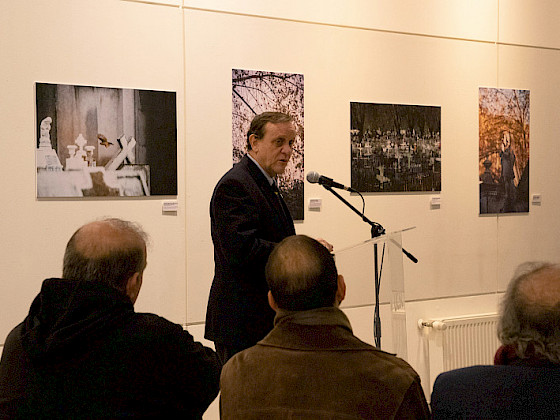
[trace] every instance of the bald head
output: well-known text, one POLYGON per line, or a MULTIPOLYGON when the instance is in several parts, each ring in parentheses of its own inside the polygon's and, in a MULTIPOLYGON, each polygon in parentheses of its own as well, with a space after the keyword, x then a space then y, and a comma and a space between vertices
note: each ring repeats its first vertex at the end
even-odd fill
POLYGON ((552 308, 560 302, 560 267, 555 265, 546 265, 525 276, 519 284, 519 293, 528 304, 535 305, 539 305, 552 308))
POLYGON ((126 249, 141 248, 145 248, 144 234, 136 227, 129 222, 118 219, 107 219, 87 224, 78 229, 71 240, 77 251, 85 257, 90 258, 100 258, 109 255, 113 252, 126 249))
POLYGON ((278 244, 270 255, 266 268, 266 276, 270 291, 278 307, 282 309, 298 311, 330 306, 334 306, 336 301, 338 284, 338 276, 333 257, 323 245, 314 239, 304 235, 294 235, 285 239, 278 244))
POLYGON ((536 357, 548 359, 554 363, 560 363, 560 265, 545 263, 526 263, 519 266, 514 277, 508 287, 502 303, 502 314, 498 329, 498 335, 503 344, 514 346, 519 357, 524 358, 536 357))
POLYGON ((140 227, 131 222, 112 218, 88 223, 77 230, 68 242, 64 258, 63 271, 63 277, 68 279, 104 282, 122 291, 126 290, 127 280, 135 273, 142 274, 146 264, 146 244, 147 236, 140 227))

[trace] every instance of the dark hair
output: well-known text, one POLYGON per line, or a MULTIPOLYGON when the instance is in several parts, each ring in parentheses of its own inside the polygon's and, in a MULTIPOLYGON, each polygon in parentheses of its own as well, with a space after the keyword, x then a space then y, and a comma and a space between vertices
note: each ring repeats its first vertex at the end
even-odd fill
POLYGON ((137 225, 128 221, 112 218, 86 225, 76 231, 70 239, 67 245, 63 262, 63 278, 78 280, 103 282, 121 291, 126 291, 127 280, 135 273, 142 273, 146 265, 146 250, 147 234, 137 225))
POLYGON ((305 235, 294 235, 283 240, 275 247, 268 260, 265 271, 268 284, 273 297, 279 308, 295 311, 299 311, 331 306, 335 304, 336 295, 338 287, 338 275, 334 260, 327 248, 317 241, 305 235))
POLYGON ((498 327, 498 336, 503 344, 513 346, 518 357, 525 359, 534 357, 547 359, 556 364, 560 364, 560 300, 553 304, 538 301, 544 297, 528 295, 527 282, 537 281, 551 275, 554 280, 560 281, 560 266, 544 262, 529 262, 519 266, 504 296, 501 308, 502 312, 498 327))
POLYGON ((279 112, 264 112, 260 114, 255 116, 252 121, 249 129, 247 133, 247 149, 249 152, 252 148, 249 139, 252 134, 254 134, 256 138, 260 139, 264 137, 265 133, 265 126, 267 123, 271 123, 275 124, 279 123, 292 122, 293 118, 289 115, 285 113, 279 112))

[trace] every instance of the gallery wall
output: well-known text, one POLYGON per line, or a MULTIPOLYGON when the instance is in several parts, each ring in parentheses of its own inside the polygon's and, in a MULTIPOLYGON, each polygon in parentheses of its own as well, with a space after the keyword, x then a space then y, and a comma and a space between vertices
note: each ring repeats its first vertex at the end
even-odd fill
MULTIPOLYGON (((300 73, 305 76, 305 171, 315 170, 346 184, 350 184, 349 103, 354 101, 442 106, 442 178, 441 207, 430 207, 431 194, 372 194, 366 197, 366 214, 392 231, 415 225, 416 229, 404 235, 404 246, 421 260, 417 265, 405 261, 406 294, 409 302, 420 302, 438 298, 487 295, 502 292, 518 262, 529 259, 555 259, 559 249, 555 239, 559 226, 552 215, 559 198, 554 183, 547 182, 552 169, 543 162, 555 151, 551 143, 558 128, 554 118, 543 119, 543 113, 551 113, 560 106, 555 99, 554 61, 558 56, 558 38, 540 36, 534 32, 551 30, 550 21, 534 14, 530 4, 517 2, 482 2, 466 5, 461 2, 430 2, 417 5, 413 2, 350 2, 343 11, 325 6, 314 12, 295 2, 286 8, 266 2, 245 2, 236 8, 228 2, 209 5, 206 11, 187 1, 185 9, 186 58, 186 76, 187 140, 187 180, 188 208, 194 215, 187 218, 187 241, 187 261, 201 261, 211 254, 208 223, 200 223, 195 214, 206 215, 213 185, 230 165, 230 127, 228 118, 209 127, 207 116, 230 113, 229 68, 241 68, 300 73), (531 193, 542 193, 543 204, 530 207, 530 214, 483 216, 478 215, 478 88, 484 86, 531 90, 531 193), (206 165, 199 157, 209 148, 206 141, 189 142, 189 138, 211 140, 215 170, 202 179, 196 176, 206 165), (532 43, 546 39, 543 49, 532 43), (529 17, 525 21, 517 18, 518 14, 529 17), (551 69, 543 78, 542 68, 551 69)), ((370 231, 349 210, 317 185, 306 184, 305 197, 323 199, 322 212, 306 212, 305 221, 297 226, 298 232, 326 238, 339 248, 367 238, 370 231)), ((188 281, 188 320, 203 320, 207 283, 188 281)), ((213 265, 188 264, 187 279, 211 278, 213 265)), ((549 14, 559 12, 552 2, 549 14)))
POLYGON ((103 216, 119 217, 140 222, 152 237, 142 296, 138 302, 138 310, 157 312, 178 322, 185 322, 186 283, 185 278, 185 163, 183 42, 182 13, 176 8, 143 5, 109 0, 103 1, 45 1, 21 2, 1 1, 0 6, 0 52, 2 67, 0 80, 2 95, 0 102, 0 134, 5 151, 0 158, 0 188, 2 192, 0 232, 1 243, 0 332, 2 342, 11 328, 23 319, 44 278, 60 276, 65 245, 70 236, 80 225, 103 216), (36 199, 35 162, 36 135, 34 82, 40 82, 126 88, 139 88, 177 92, 178 136, 178 196, 137 199, 36 199), (162 214, 162 201, 167 198, 179 200, 178 212, 172 214, 162 214))
MULTIPOLYGON (((450 0, 412 1, 348 0, 343 3, 312 0, 268 1, 184 0, 153 1, 83 0, 0 2, 0 40, 1 74, 0 127, 3 149, 0 158, 1 215, 0 343, 12 327, 22 320, 44 277, 59 276, 66 240, 79 225, 104 215, 139 221, 151 236, 147 272, 136 310, 154 312, 187 326, 200 339, 213 271, 213 261, 208 206, 214 185, 231 165, 231 69, 245 69, 304 74, 305 90, 305 172, 313 170, 350 186, 350 101, 441 106, 442 164, 442 193, 366 194, 366 215, 391 231, 415 226, 403 235, 403 246, 419 259, 418 265, 404 259, 408 325, 409 360, 422 375, 425 385, 431 381, 425 370, 426 349, 414 325, 418 317, 440 317, 493 311, 517 263, 534 259, 558 260, 560 224, 555 212, 560 204, 559 174, 560 148, 556 146, 560 111, 560 33, 556 27, 560 6, 553 0, 470 1, 450 0), (178 139, 178 196, 125 199, 35 199, 35 82, 177 91, 178 139), (530 156, 530 194, 542 194, 542 204, 530 206, 529 214, 478 216, 478 87, 527 89, 531 91, 530 156), (177 200, 178 212, 162 212, 163 202, 177 200), (430 206, 432 196, 440 197, 441 206, 430 206)), ((296 224, 296 232, 326 238, 337 250, 369 238, 369 229, 338 200, 316 184, 305 183, 305 220, 296 224), (306 210, 310 198, 322 198, 321 212, 306 210)), ((371 307, 349 307, 345 309, 359 335, 371 340, 371 307)), ((348 201, 361 206, 359 197, 347 195, 348 201)))

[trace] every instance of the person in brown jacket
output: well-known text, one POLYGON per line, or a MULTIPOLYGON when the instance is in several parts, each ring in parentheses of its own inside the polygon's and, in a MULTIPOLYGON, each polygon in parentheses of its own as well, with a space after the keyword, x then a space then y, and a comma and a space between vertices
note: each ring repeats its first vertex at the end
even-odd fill
POLYGON ((273 330, 254 346, 237 354, 226 363, 222 371, 220 409, 222 419, 284 419, 291 418, 321 420, 328 419, 423 419, 431 416, 417 373, 402 359, 373 347, 354 336, 348 319, 338 307, 345 296, 346 287, 342 275, 338 275, 333 256, 318 241, 303 235, 295 235, 285 239, 277 245, 271 254, 266 267, 266 277, 270 290, 268 295, 270 305, 276 312, 273 330))

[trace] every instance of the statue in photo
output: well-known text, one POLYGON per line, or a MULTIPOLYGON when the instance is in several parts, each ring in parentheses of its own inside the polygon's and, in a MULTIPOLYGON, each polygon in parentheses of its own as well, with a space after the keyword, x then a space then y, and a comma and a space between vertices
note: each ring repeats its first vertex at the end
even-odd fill
POLYGON ((52 124, 52 117, 46 117, 41 121, 40 128, 39 146, 36 151, 36 166, 38 171, 42 170, 53 171, 62 171, 63 167, 56 152, 52 147, 50 136, 50 132, 52 124))

